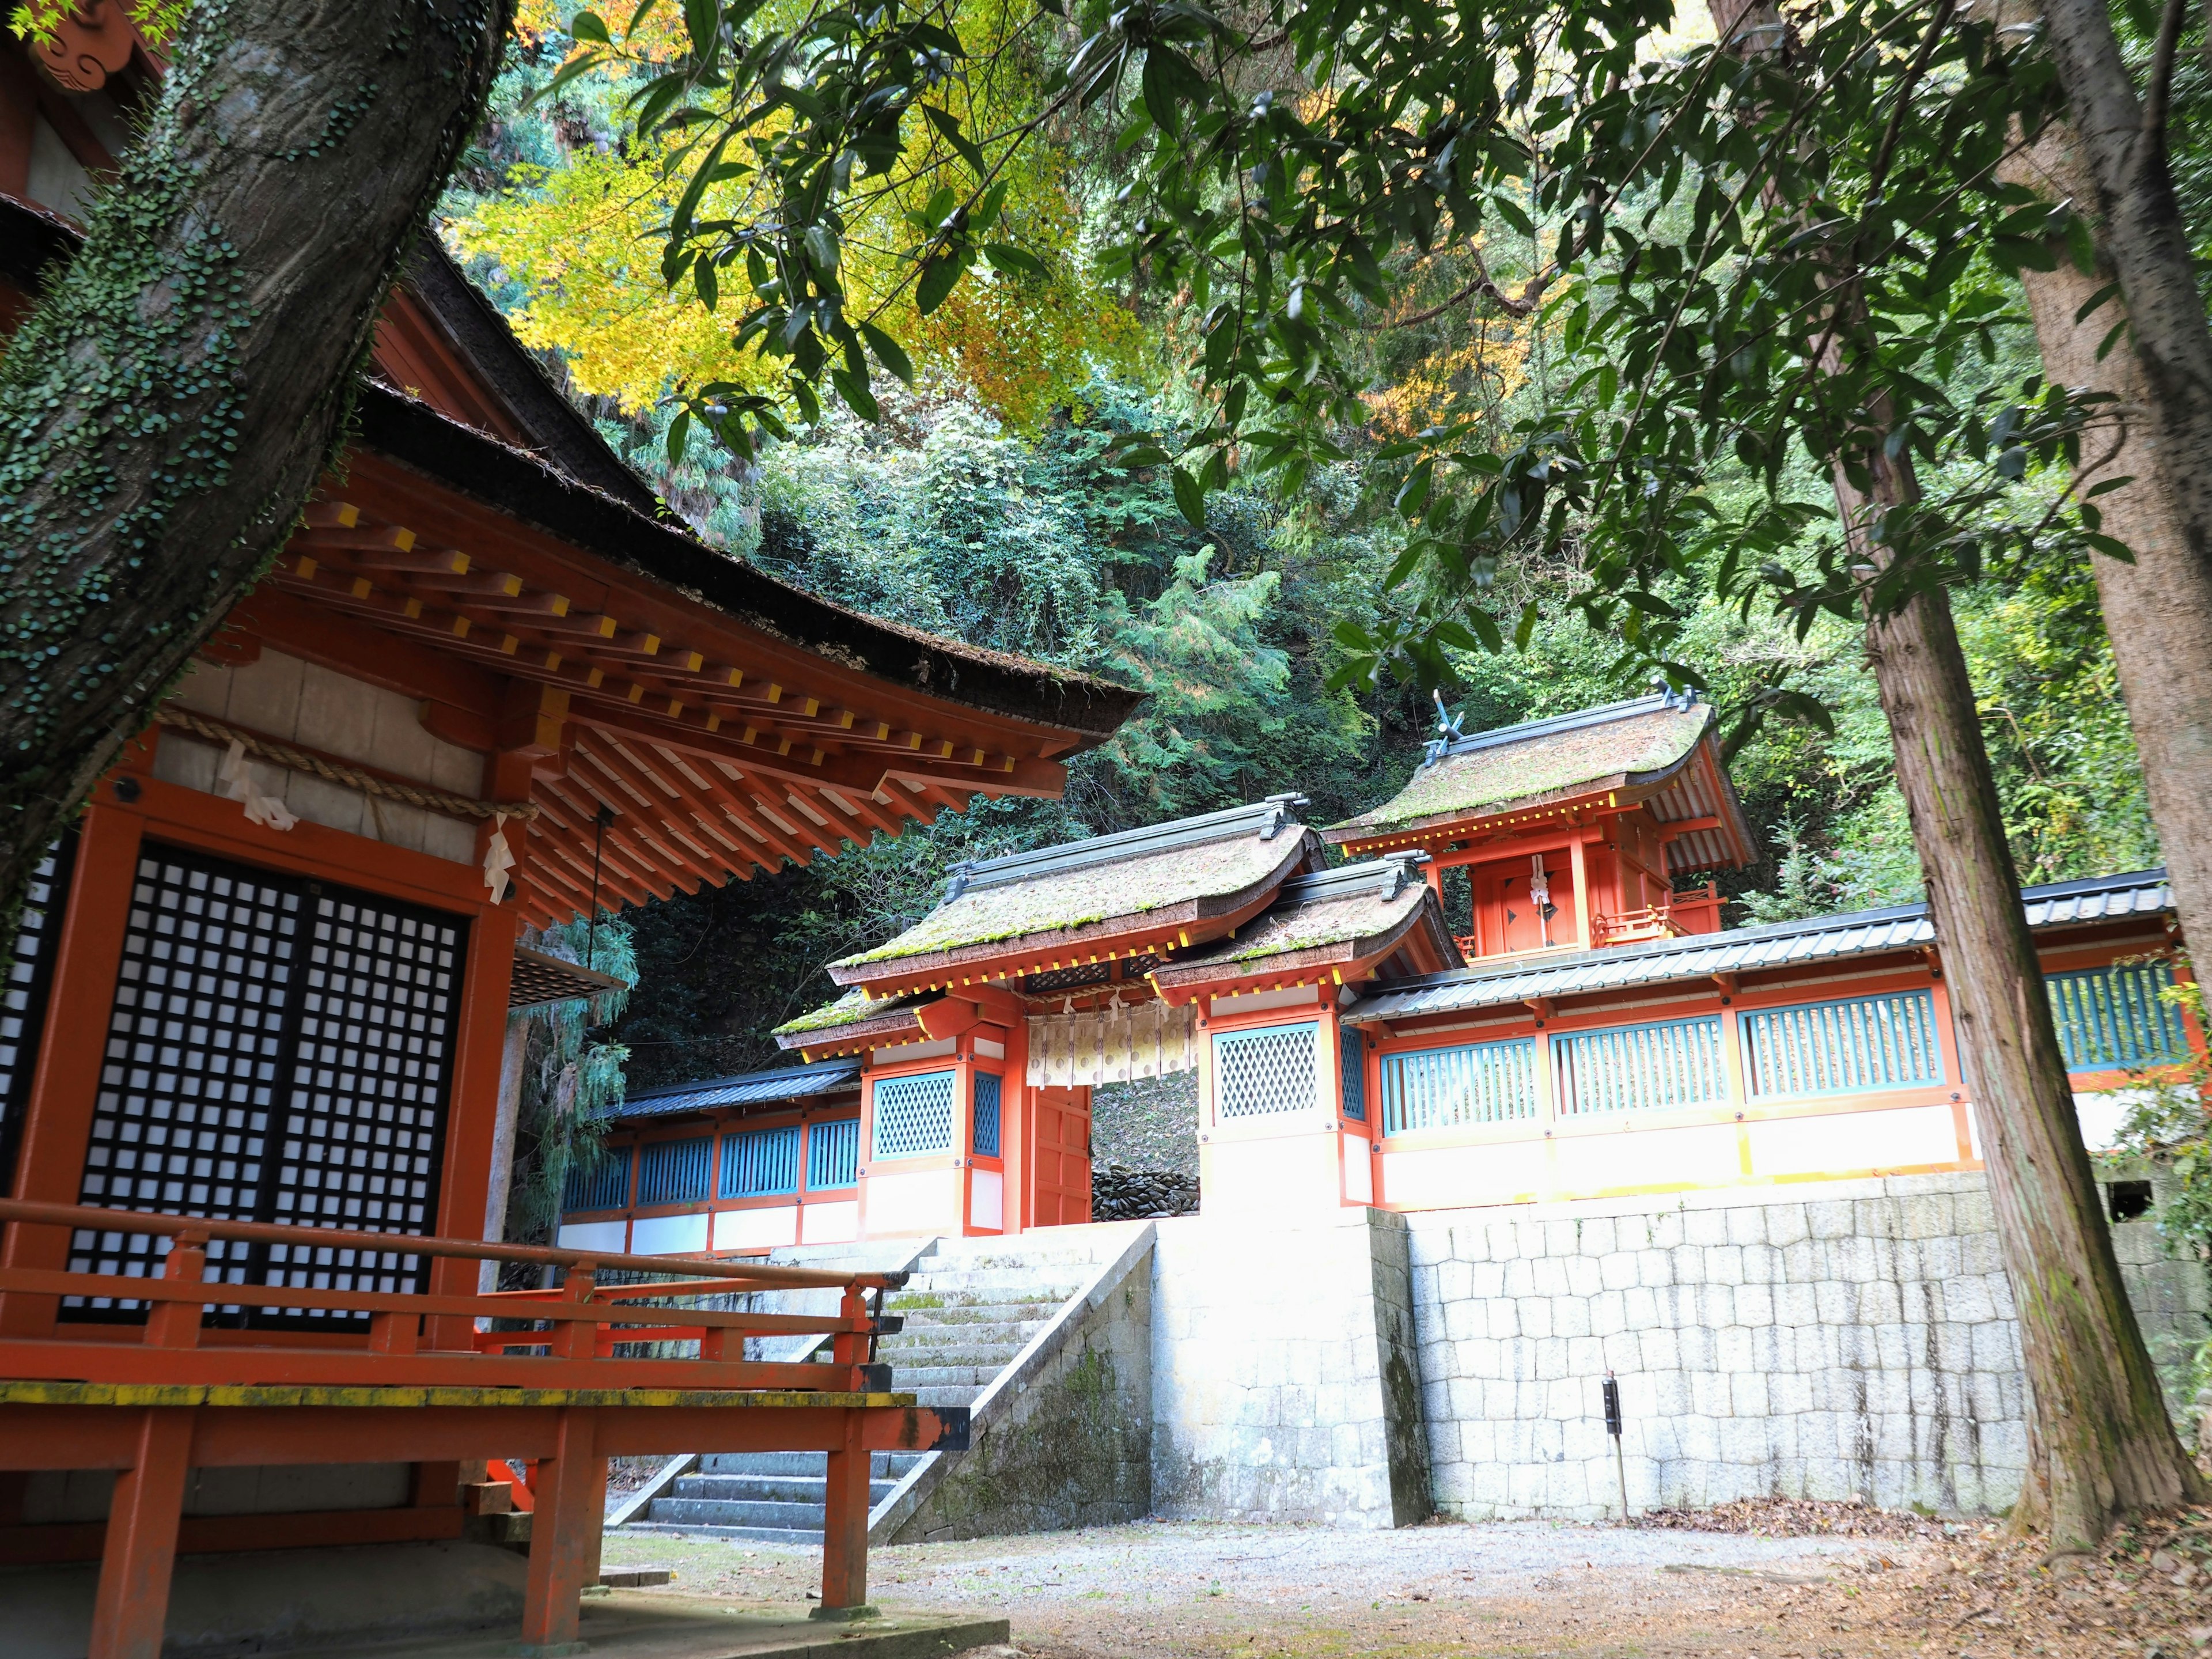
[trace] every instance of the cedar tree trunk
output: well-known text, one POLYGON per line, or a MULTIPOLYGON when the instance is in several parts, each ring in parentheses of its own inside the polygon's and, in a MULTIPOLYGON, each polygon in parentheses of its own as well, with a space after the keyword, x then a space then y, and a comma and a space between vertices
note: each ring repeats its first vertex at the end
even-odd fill
POLYGON ((179 34, 150 125, 90 211, 86 243, 0 356, 0 923, 12 915, 29 872, 191 656, 280 549, 339 441, 354 373, 363 363, 386 289, 480 112, 497 67, 511 0, 198 0, 179 34))
MULTIPOLYGON (((2125 1290, 2085 1152, 1981 729, 1979 713, 1946 594, 1939 588, 1918 592, 1894 614, 1870 616, 1866 639, 1935 921, 1966 1085, 1974 1107, 2029 1382, 2029 1470, 2017 1522, 2048 1523, 2055 1551, 2081 1549, 2100 1541, 2118 1518, 2198 1499, 2204 1486, 2180 1449, 2125 1290)), ((1909 452, 1891 458, 1882 440, 1893 422, 1879 405, 1849 441, 1872 488, 1863 491, 1848 477, 1841 452, 1828 458, 1840 519, 1856 562, 1875 564, 1889 555, 1869 534, 1876 516, 1920 496, 1909 452)), ((1871 335, 1854 297, 1856 272, 1845 264, 1824 273, 1837 307, 1822 367, 1831 374, 1871 335)), ((1715 23, 1723 43, 1745 22, 1774 27, 1782 20, 1767 0, 1711 0, 1715 23)))
MULTIPOLYGON (((2134 562, 2092 555, 2100 603, 2185 938, 2212 941, 2212 562, 2194 553, 2175 499, 2176 470, 2154 419, 2140 359, 2124 337, 2100 362, 2097 348, 2125 309, 2111 302, 2080 323, 2075 316, 2114 276, 2106 259, 2094 275, 2084 275, 2062 252, 2057 270, 2021 273, 2048 380, 2115 398, 2098 430, 2085 438, 2081 489, 2104 479, 2132 478, 2095 501, 2106 532, 2129 544, 2134 562)), ((2095 196, 2071 128, 2055 123, 2000 167, 2001 179, 2087 208, 2095 196)))

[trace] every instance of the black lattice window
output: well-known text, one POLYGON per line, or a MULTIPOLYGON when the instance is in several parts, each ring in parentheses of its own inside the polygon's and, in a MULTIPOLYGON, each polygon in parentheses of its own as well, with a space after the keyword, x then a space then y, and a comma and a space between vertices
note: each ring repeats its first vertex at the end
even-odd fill
POLYGON ((1271 1115, 1312 1109, 1317 1105, 1317 1026, 1310 1023, 1216 1034, 1213 1045, 1217 1117, 1225 1121, 1271 1115))
POLYGON ((1357 1030, 1340 1026, 1339 1030, 1342 1114, 1347 1118, 1364 1122, 1365 1105, 1364 1037, 1357 1030))
POLYGON ((72 834, 40 860, 27 887, 12 949, 0 961, 4 966, 4 988, 0 988, 0 1193, 11 1188, 15 1156, 35 1070, 75 842, 72 834))
MULTIPOLYGON (((155 1212, 420 1235, 434 1223, 465 927, 458 919, 362 893, 273 874, 197 854, 149 845, 140 862, 82 1190, 83 1203, 155 1212)), ((427 1264, 415 1253, 301 1246, 223 1246, 210 1245, 210 1276, 228 1282, 419 1292, 427 1264)), ((71 1264, 79 1270, 139 1276, 157 1272, 167 1240, 88 1231, 77 1234, 71 1264)), ((249 1322, 358 1325, 366 1316, 252 1311, 249 1322)), ((140 1316, 138 1304, 100 1298, 72 1309, 80 1317, 140 1316)))

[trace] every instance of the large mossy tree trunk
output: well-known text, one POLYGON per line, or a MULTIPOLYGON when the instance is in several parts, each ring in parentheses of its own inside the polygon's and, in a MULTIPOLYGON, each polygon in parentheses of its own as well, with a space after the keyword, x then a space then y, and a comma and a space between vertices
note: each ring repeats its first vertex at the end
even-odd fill
MULTIPOLYGON (((2054 1552, 2091 1547, 2119 1518, 2197 1500, 2204 1485, 2179 1444, 2120 1273, 2091 1174, 1980 725, 1980 714, 1945 591, 1939 586, 1917 589, 1899 610, 1870 615, 1865 638, 1927 890, 1966 1085, 1974 1107, 2029 1384, 2029 1468, 2018 1522, 2048 1526, 2054 1552)), ((1898 424, 1893 408, 1879 395, 1835 439, 1827 459, 1846 544, 1858 568, 1884 566, 1894 553, 1872 533, 1885 512, 1917 504, 1922 495, 1908 448, 1893 456, 1887 441, 1898 424)), ((1850 355, 1880 349, 1859 294, 1859 270, 1847 252, 1815 241, 1802 257, 1820 259, 1831 309, 1810 325, 1821 344, 1814 373, 1841 376, 1855 367, 1850 355)), ((1765 0, 1711 0, 1711 11, 1723 42, 1787 40, 1780 13, 1765 0)))
MULTIPOLYGON (((2125 309, 2107 302, 2084 319, 2081 313, 2115 280, 2107 256, 2095 272, 2084 273, 2057 248, 2057 269, 2021 272, 2046 378, 2112 398, 2084 446, 2082 489, 2127 478, 2094 500, 2105 532, 2130 546, 2134 562, 2092 556, 2101 608, 2184 933, 2190 940, 2212 940, 2212 562, 2193 549, 2187 524, 2177 508, 2177 485, 2186 492, 2189 460, 2171 449, 2155 420, 2137 352, 2123 337, 2100 357, 2099 349, 2125 309)), ((2055 123, 2000 167, 2000 177, 2087 210, 2095 192, 2071 127, 2055 123)))
POLYGON ((512 0, 197 0, 178 39, 150 124, 90 211, 84 244, 0 356, 0 922, 11 916, 30 870, 188 660, 281 546, 339 441, 354 372, 362 365, 386 288, 482 110, 495 73, 512 0))

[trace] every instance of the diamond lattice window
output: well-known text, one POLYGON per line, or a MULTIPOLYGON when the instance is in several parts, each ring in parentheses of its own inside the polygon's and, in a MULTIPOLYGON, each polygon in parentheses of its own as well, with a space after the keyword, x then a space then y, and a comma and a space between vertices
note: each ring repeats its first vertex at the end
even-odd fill
POLYGON ((1249 1119, 1314 1109, 1318 1105, 1317 1024, 1307 1024, 1216 1034, 1214 1042, 1216 1116, 1224 1121, 1249 1119))
POLYGON ((880 1080, 874 1084, 874 1122, 872 1157, 896 1158, 951 1151, 955 1073, 947 1071, 880 1080))

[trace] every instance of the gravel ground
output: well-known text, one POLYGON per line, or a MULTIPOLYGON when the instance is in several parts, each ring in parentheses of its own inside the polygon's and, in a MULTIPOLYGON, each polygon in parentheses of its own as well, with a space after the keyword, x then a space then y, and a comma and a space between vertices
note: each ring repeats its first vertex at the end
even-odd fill
POLYGON ((1177 1171, 1195 1178, 1200 1171, 1197 1143, 1197 1073, 1194 1071, 1127 1083, 1100 1085, 1093 1091, 1092 1152, 1096 1159, 1116 1161, 1139 1170, 1177 1171))
MULTIPOLYGON (((1528 1523, 1432 1525, 1392 1532, 1347 1532, 1314 1527, 1146 1523, 1086 1531, 879 1550, 871 1558, 872 1597, 884 1605, 950 1611, 1006 1611, 1021 1652, 1042 1659, 1329 1659, 1352 1655, 1401 1659, 1499 1655, 1798 1655, 1902 1653, 1917 1649, 1852 1638, 1849 1646, 1826 1646, 1790 1629, 1784 1610, 1798 1598, 1826 1595, 1848 1574, 1885 1567, 1926 1545, 1528 1523)), ((815 1587, 816 1554, 771 1545, 619 1535, 608 1540, 608 1562, 676 1566, 675 1592, 753 1601, 796 1601, 815 1587)))

